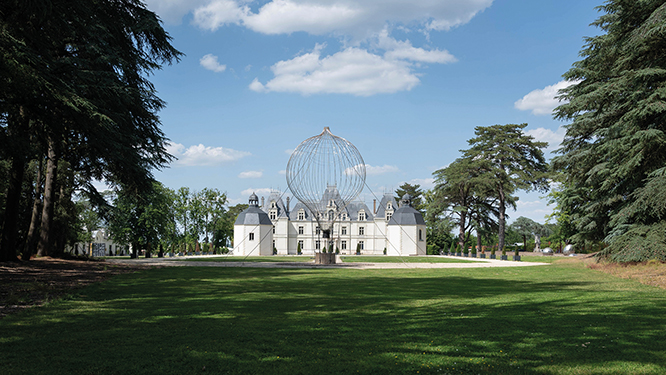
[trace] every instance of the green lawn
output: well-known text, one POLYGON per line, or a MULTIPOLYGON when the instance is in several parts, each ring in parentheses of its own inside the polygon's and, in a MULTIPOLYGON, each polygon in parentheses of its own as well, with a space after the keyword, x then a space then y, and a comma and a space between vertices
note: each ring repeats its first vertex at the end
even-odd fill
POLYGON ((357 256, 351 255, 353 256, 341 256, 343 262, 349 263, 353 262, 372 263, 449 263, 464 263, 475 262, 472 260, 461 258, 427 257, 429 256, 405 256, 401 257, 395 256, 362 256, 364 255, 357 256))
POLYGON ((175 258, 176 260, 183 261, 226 262, 310 262, 310 261, 314 262, 314 256, 250 256, 246 257, 238 256, 218 256, 216 257, 205 257, 197 258, 199 257, 183 259, 185 258, 175 258))
POLYGON ((3 374, 401 374, 666 374, 666 340, 662 339, 666 325, 666 291, 584 268, 581 264, 555 263, 549 266, 509 268, 372 270, 326 269, 277 269, 184 267, 164 268, 117 276, 110 280, 81 290, 77 295, 0 320, 0 367, 3 374))

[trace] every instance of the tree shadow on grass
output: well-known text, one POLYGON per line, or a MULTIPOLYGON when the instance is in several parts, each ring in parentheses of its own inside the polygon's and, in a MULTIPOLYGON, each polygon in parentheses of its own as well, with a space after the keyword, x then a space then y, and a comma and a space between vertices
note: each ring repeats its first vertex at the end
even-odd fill
POLYGON ((583 373, 660 373, 665 370, 666 343, 661 338, 665 321, 666 293, 649 289, 617 289, 604 277, 579 277, 580 281, 554 282, 544 280, 558 275, 573 280, 572 274, 549 270, 545 279, 527 271, 421 272, 406 271, 376 272, 345 270, 208 269, 180 268, 155 270, 120 277, 84 290, 82 296, 0 322, 0 350, 7 355, 0 364, 10 372, 50 373, 55 367, 74 373, 202 373, 204 366, 207 373, 335 374, 344 373, 474 373, 549 374, 574 368, 583 373), (49 354, 28 362, 24 355, 37 346, 49 354))

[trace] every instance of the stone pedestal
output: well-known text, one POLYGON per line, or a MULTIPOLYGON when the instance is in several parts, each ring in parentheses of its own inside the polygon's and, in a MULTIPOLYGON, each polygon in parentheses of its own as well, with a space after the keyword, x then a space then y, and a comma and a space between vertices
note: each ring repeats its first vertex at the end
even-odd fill
POLYGON ((336 254, 332 253, 316 253, 315 256, 315 264, 319 264, 323 265, 330 264, 335 264, 336 262, 336 254))

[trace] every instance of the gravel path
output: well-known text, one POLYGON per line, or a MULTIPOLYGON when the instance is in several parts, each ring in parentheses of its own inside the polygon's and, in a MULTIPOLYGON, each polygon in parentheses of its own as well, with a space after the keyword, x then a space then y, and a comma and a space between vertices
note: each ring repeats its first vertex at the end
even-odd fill
MULTIPOLYGON (((401 269, 442 268, 482 268, 505 267, 545 266, 550 263, 493 260, 489 259, 478 259, 464 263, 412 263, 400 262, 398 256, 395 263, 359 263, 355 262, 339 263, 332 265, 317 265, 312 262, 245 262, 233 261, 229 262, 223 261, 219 262, 209 261, 182 261, 182 259, 191 259, 200 258, 204 256, 197 256, 195 257, 163 258, 117 259, 107 259, 106 261, 110 263, 125 264, 137 264, 159 266, 173 266, 180 267, 185 266, 208 267, 236 267, 259 268, 308 268, 312 269, 331 268, 360 269, 401 269)), ((447 258, 461 259, 457 257, 451 257, 443 256, 447 258)))

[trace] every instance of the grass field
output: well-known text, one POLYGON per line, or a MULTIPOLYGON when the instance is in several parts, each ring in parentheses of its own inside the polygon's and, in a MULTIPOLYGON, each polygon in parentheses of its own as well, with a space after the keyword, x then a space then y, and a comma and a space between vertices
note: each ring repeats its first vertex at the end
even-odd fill
POLYGON ((5 374, 404 374, 666 374, 666 340, 662 339, 666 328, 666 291, 585 268, 580 262, 564 262, 538 267, 467 269, 355 270, 341 269, 316 270, 182 267, 163 268, 116 276, 108 281, 82 289, 77 295, 0 320, 0 373, 5 374))
POLYGON ((359 256, 342 256, 341 258, 343 262, 350 263, 360 262, 361 263, 430 263, 469 263, 474 261, 461 258, 427 257, 429 256, 404 256, 400 257, 394 256, 365 256, 361 255, 359 256))
POLYGON ((216 257, 205 257, 183 258, 176 258, 174 259, 180 261, 213 262, 309 262, 314 261, 314 256, 249 256, 245 257, 239 256, 218 256, 216 257))

